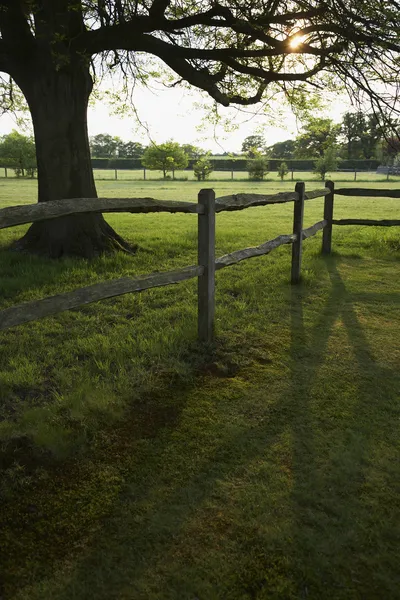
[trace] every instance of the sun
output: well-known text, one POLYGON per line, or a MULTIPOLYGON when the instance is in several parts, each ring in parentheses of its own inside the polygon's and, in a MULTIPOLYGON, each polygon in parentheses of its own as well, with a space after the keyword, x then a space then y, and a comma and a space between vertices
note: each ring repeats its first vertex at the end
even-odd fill
POLYGON ((289 43, 290 48, 292 49, 296 49, 301 45, 304 43, 306 36, 302 35, 295 35, 291 40, 289 43))

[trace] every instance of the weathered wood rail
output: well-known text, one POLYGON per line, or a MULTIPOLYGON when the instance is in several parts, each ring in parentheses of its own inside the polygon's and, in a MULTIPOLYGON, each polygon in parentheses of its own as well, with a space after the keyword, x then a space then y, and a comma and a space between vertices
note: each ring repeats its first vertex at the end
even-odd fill
POLYGON ((292 244, 291 284, 299 283, 301 276, 302 242, 323 229, 322 251, 327 254, 331 251, 332 225, 382 225, 387 226, 400 225, 400 220, 373 221, 362 219, 351 219, 333 220, 334 195, 376 196, 400 198, 400 190, 366 190, 347 188, 335 191, 333 182, 326 182, 325 188, 306 191, 304 183, 296 183, 295 191, 269 195, 255 194, 239 194, 216 198, 213 189, 200 190, 197 203, 157 200, 150 198, 90 198, 62 200, 40 204, 9 207, 0 210, 0 229, 74 214, 123 212, 136 213, 160 212, 198 214, 198 264, 163 273, 154 273, 132 278, 121 278, 81 288, 65 293, 13 306, 0 311, 0 331, 18 325, 80 307, 101 300, 144 290, 178 283, 194 278, 198 278, 198 336, 200 341, 210 343, 213 339, 215 303, 215 272, 250 258, 266 255, 282 245, 292 244), (284 234, 257 246, 243 249, 215 258, 215 214, 225 211, 233 211, 288 202, 294 202, 293 229, 291 234, 284 234), (324 197, 324 219, 303 230, 305 201, 324 197))
POLYGON ((324 218, 327 222, 323 234, 323 244, 322 251, 326 254, 330 254, 332 245, 332 225, 345 226, 350 226, 354 225, 363 226, 380 226, 387 227, 400 226, 400 220, 396 219, 384 219, 380 220, 372 219, 355 219, 351 218, 343 219, 334 219, 333 214, 334 200, 335 196, 371 197, 374 198, 400 198, 400 189, 394 189, 358 188, 345 188, 335 189, 333 182, 329 181, 325 185, 331 190, 325 199, 324 218))

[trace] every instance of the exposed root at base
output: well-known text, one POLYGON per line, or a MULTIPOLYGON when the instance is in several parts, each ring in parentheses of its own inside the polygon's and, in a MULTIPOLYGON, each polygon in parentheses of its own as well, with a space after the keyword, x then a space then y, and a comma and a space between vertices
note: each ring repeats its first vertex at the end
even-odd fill
POLYGON ((89 215, 75 215, 52 220, 34 223, 23 237, 12 244, 10 249, 20 252, 28 253, 51 258, 58 258, 70 256, 79 257, 90 259, 106 253, 111 253, 117 251, 122 251, 129 254, 133 254, 138 250, 138 245, 131 245, 118 235, 114 230, 104 219, 102 215, 91 214, 89 215))

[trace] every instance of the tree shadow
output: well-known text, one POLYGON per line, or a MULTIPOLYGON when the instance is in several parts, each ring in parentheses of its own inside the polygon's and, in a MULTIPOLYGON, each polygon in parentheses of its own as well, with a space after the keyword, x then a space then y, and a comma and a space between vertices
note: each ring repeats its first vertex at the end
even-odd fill
MULTIPOLYGON (((202 429, 195 430, 192 438, 180 434, 175 427, 165 430, 146 459, 146 471, 132 469, 128 483, 99 529, 91 538, 87 550, 68 577, 68 582, 57 586, 57 599, 84 598, 174 598, 174 585, 185 585, 183 598, 265 598, 267 593, 276 598, 336 598, 375 598, 378 589, 386 597, 396 597, 398 581, 393 552, 397 538, 393 535, 388 546, 388 554, 375 573, 370 571, 371 557, 387 534, 388 523, 371 523, 368 501, 363 491, 373 459, 373 454, 383 435, 394 434, 397 430, 395 419, 388 430, 387 421, 382 419, 382 411, 396 410, 398 375, 392 368, 378 365, 353 305, 354 297, 347 289, 334 260, 325 261, 332 286, 325 305, 309 326, 311 304, 303 305, 308 292, 303 288, 292 288, 291 305, 289 376, 286 393, 277 403, 266 404, 265 413, 248 427, 231 425, 215 437, 211 446, 202 445, 202 429), (199 583, 181 583, 177 572, 167 573, 160 567, 179 554, 179 548, 191 522, 211 499, 222 500, 220 485, 241 476, 251 487, 250 466, 256 461, 264 462, 272 456, 271 449, 287 431, 290 438, 290 485, 284 482, 286 508, 280 506, 279 494, 264 496, 262 510, 269 520, 277 519, 281 524, 281 537, 267 551, 263 550, 264 538, 255 527, 242 532, 229 522, 221 533, 222 540, 229 538, 233 526, 236 545, 241 549, 242 560, 226 566, 222 572, 205 572, 204 590, 199 583), (329 343, 340 318, 340 336, 345 332, 354 366, 347 370, 345 364, 330 353, 329 343), (280 594, 266 575, 273 567, 277 578, 285 577, 291 582, 280 594), (255 547, 258 553, 257 572, 250 570, 246 554, 253 554, 255 547), (331 389, 320 391, 332 362, 331 389), (177 453, 183 454, 181 468, 172 465, 177 453), (278 515, 281 509, 290 515, 286 522, 278 515), (346 406, 348 393, 353 398, 351 406, 346 406), (375 398, 378 388, 381 392, 379 404, 375 398), (275 548, 278 558, 271 555, 275 548), (207 577, 212 587, 207 588, 207 577)), ((205 377, 202 384, 209 388, 210 403, 202 401, 195 413, 200 422, 212 413, 213 377, 205 377)), ((179 560, 182 570, 191 570, 198 560, 195 548, 179 560)), ((187 391, 180 400, 185 413, 187 391)), ((280 468, 280 462, 270 468, 280 468)))

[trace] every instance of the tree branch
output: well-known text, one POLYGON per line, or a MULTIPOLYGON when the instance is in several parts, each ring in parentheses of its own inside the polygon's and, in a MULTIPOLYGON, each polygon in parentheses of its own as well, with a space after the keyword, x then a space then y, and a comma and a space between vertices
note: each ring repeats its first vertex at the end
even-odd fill
POLYGON ((171 0, 153 0, 153 2, 150 8, 149 13, 150 17, 155 18, 163 18, 166 10, 171 3, 171 0))

